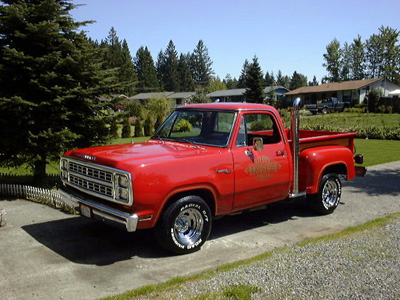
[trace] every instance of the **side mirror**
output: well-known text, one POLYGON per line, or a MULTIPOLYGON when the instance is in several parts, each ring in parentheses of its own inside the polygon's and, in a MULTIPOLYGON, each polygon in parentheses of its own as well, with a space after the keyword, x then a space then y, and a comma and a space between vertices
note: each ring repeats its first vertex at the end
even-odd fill
POLYGON ((253 139, 253 146, 255 151, 263 151, 264 146, 263 145, 263 139, 258 137, 253 139))

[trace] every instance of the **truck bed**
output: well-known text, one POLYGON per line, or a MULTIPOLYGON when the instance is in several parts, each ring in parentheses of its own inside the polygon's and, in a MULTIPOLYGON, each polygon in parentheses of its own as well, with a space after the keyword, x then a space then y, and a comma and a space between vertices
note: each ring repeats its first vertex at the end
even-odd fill
MULTIPOLYGON (((352 132, 348 133, 339 132, 323 131, 304 130, 300 130, 299 135, 300 151, 304 149, 313 147, 322 146, 335 145, 344 146, 348 148, 353 151, 354 147, 354 139, 357 134, 352 132)), ((292 143, 291 135, 290 130, 286 130, 286 135, 290 143, 292 143)))

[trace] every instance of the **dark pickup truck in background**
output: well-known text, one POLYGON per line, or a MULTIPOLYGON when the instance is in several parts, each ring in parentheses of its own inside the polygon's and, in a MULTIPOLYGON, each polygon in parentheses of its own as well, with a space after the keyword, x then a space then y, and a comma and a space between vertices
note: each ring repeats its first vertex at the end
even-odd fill
POLYGON ((343 102, 341 101, 337 98, 333 97, 329 97, 321 101, 317 101, 316 103, 312 104, 306 104, 306 109, 313 113, 313 114, 317 114, 320 113, 325 114, 333 112, 342 112, 346 107, 350 107, 350 103, 348 102, 343 102))

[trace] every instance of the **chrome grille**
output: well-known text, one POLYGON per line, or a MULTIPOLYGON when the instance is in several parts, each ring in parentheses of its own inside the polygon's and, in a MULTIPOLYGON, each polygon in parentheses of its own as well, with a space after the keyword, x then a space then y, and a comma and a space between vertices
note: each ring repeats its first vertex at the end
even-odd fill
POLYGON ((69 171, 71 171, 92 178, 107 182, 112 183, 112 173, 86 166, 77 163, 71 162, 69 164, 69 171))
POLYGON ((113 191, 112 187, 108 187, 97 183, 91 182, 87 180, 77 177, 72 174, 71 173, 69 180, 71 184, 99 194, 101 194, 111 198, 113 197, 113 191))
POLYGON ((61 175, 61 179, 63 183, 90 195, 106 200, 127 205, 131 205, 133 202, 133 196, 131 174, 128 172, 84 161, 69 157, 62 157, 60 163, 61 175))

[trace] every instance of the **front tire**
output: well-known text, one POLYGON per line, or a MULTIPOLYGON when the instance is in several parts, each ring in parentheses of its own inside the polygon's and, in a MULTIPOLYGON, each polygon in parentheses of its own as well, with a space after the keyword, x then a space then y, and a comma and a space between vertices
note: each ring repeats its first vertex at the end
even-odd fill
POLYGON ((309 202, 312 209, 318 213, 325 215, 330 214, 336 209, 340 201, 342 192, 342 186, 338 175, 334 173, 330 173, 323 176, 320 183, 320 187, 317 194, 308 195, 307 198, 309 202))
POLYGON ((194 252, 200 249, 208 238, 211 230, 212 222, 212 217, 210 209, 204 200, 197 196, 186 196, 173 203, 163 212, 155 229, 155 237, 162 247, 176 254, 185 254, 194 252))

